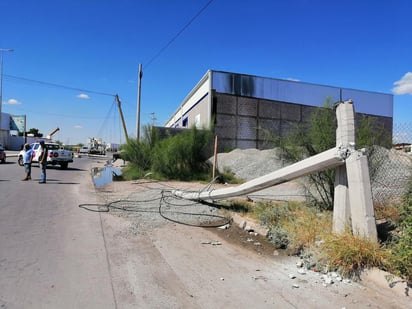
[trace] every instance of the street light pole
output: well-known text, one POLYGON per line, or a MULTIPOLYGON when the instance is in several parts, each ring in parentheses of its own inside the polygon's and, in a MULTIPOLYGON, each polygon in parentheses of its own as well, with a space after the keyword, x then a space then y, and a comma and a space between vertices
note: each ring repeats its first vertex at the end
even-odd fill
POLYGON ((2 127, 2 99, 3 101, 2 93, 2 89, 3 71, 3 52, 11 52, 15 50, 11 49, 0 49, 0 88, 0 141, 2 141, 2 133, 1 135, 2 127))

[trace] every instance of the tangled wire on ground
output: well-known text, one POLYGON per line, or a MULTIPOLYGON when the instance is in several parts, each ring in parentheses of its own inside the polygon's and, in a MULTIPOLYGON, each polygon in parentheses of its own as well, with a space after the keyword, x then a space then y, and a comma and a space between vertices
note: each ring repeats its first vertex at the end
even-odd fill
POLYGON ((77 207, 94 212, 108 212, 113 211, 140 214, 152 215, 151 219, 162 218, 175 223, 197 227, 216 227, 223 226, 231 222, 231 218, 218 214, 218 210, 222 205, 200 201, 193 201, 180 198, 172 194, 172 188, 163 183, 156 181, 147 181, 143 182, 136 182, 136 184, 147 190, 138 190, 129 195, 126 199, 122 199, 100 204, 81 204, 77 207), (146 198, 141 198, 143 194, 146 198), (149 186, 153 184, 156 186, 149 186))

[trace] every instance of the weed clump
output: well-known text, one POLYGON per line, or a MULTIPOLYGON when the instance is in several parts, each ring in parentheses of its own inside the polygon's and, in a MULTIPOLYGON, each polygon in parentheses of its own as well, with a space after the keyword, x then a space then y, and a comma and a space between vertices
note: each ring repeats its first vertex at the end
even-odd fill
POLYGON ((412 177, 408 184, 408 189, 403 198, 400 214, 399 227, 398 239, 394 241, 393 245, 391 247, 391 258, 389 268, 394 274, 404 278, 412 286, 412 177))
POLYGON ((317 241, 319 237, 331 231, 331 216, 329 212, 322 212, 318 213, 314 208, 307 207, 306 204, 298 202, 265 202, 258 203, 254 209, 254 216, 259 220, 261 224, 269 229, 268 239, 278 248, 287 249, 295 254, 299 253, 304 249, 309 247, 317 241))
POLYGON ((324 236, 322 244, 318 249, 318 260, 317 262, 327 266, 329 271, 337 271, 343 276, 358 279, 362 270, 374 267, 385 268, 390 256, 389 251, 383 248, 377 243, 364 238, 358 237, 348 231, 341 234, 336 234, 332 233, 324 236))
POLYGON ((339 272, 342 276, 354 279, 358 279, 362 270, 374 267, 389 271, 407 280, 411 281, 412 269, 412 225, 412 209, 411 204, 402 211, 401 218, 405 218, 402 224, 403 230, 396 243, 388 244, 377 243, 355 235, 348 231, 341 234, 332 233, 332 211, 320 211, 303 203, 295 202, 279 202, 267 201, 256 203, 251 209, 248 215, 258 220, 261 224, 269 229, 268 236, 269 241, 278 249, 285 249, 290 254, 299 255, 305 259, 305 264, 310 268, 339 272))

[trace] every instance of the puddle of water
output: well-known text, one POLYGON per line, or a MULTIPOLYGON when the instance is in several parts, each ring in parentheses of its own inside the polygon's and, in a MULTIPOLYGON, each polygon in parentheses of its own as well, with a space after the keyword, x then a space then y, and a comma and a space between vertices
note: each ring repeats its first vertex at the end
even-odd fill
POLYGON ((113 176, 121 176, 122 174, 121 170, 118 168, 108 165, 106 166, 102 168, 100 168, 96 167, 92 168, 91 173, 94 184, 97 187, 101 187, 109 183, 113 182, 113 176))

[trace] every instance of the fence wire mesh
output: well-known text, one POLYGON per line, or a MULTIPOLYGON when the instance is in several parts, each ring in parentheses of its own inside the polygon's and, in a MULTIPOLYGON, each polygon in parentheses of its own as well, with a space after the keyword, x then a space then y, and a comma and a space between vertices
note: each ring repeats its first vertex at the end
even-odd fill
POLYGON ((368 149, 368 156, 372 193, 374 205, 385 205, 399 201, 406 191, 408 182, 412 175, 412 155, 410 142, 412 142, 412 123, 408 124, 400 124, 394 125, 393 132, 393 142, 396 146, 391 149, 375 146, 368 149))

